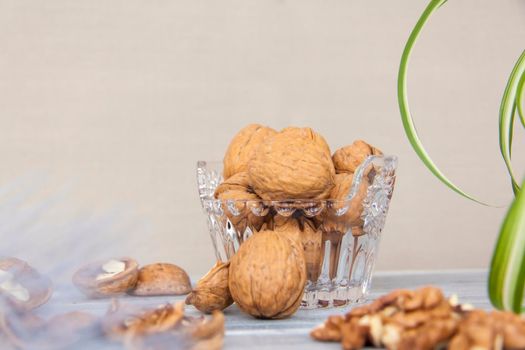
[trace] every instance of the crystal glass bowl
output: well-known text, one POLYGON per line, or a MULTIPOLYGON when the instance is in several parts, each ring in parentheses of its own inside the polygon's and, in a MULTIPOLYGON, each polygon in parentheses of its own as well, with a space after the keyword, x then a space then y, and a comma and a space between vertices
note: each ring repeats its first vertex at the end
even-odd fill
POLYGON ((298 221, 301 228, 307 227, 302 233, 302 241, 307 263, 307 282, 302 302, 302 308, 316 308, 338 306, 359 302, 368 292, 380 237, 385 221, 394 186, 397 161, 396 156, 370 156, 359 166, 354 175, 352 184, 345 200, 291 200, 277 201, 253 200, 219 200, 214 198, 215 189, 222 181, 222 162, 213 162, 199 161, 197 167, 198 190, 202 206, 206 214, 210 233, 217 259, 227 262, 235 253, 241 244, 264 225, 275 221, 278 215, 298 221))

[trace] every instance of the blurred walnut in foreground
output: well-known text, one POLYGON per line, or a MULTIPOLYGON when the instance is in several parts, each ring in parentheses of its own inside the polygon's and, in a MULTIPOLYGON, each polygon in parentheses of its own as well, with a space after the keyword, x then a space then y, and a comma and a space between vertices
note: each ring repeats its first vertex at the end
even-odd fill
POLYGON ((319 341, 340 341, 344 350, 360 349, 366 346, 385 347, 390 350, 431 350, 441 346, 446 346, 451 350, 525 349, 525 320, 508 312, 495 312, 489 313, 479 310, 472 310, 471 305, 459 305, 454 297, 447 300, 439 289, 434 287, 425 287, 414 291, 406 290, 396 290, 379 298, 370 304, 353 309, 344 316, 330 316, 326 322, 311 331, 311 337, 319 341))
POLYGON ((131 306, 121 306, 118 302, 114 303, 103 320, 102 328, 105 335, 110 339, 122 341, 128 349, 139 350, 154 350, 183 349, 198 350, 202 349, 217 350, 222 348, 224 335, 224 315, 219 311, 214 312, 211 318, 198 317, 191 317, 184 314, 184 303, 166 304, 154 309, 143 309, 131 306))
POLYGON ((127 292, 135 287, 138 277, 138 264, 133 258, 120 258, 118 259, 112 259, 105 261, 97 261, 86 265, 80 268, 73 276, 72 280, 75 286, 88 297, 99 298, 119 295, 127 292))

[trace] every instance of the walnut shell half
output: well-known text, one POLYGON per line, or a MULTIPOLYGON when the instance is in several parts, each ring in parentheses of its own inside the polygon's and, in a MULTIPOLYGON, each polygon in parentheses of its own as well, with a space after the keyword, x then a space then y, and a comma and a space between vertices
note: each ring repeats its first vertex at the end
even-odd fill
POLYGON ((9 258, 0 259, 0 294, 6 297, 7 302, 18 311, 27 311, 35 308, 47 302, 51 296, 53 291, 52 283, 50 279, 42 275, 35 269, 26 262, 16 258, 11 257, 9 258))
POLYGON ((188 294, 191 290, 191 284, 190 279, 186 272, 181 268, 175 265, 167 263, 156 263, 154 264, 146 265, 139 270, 137 283, 134 289, 130 291, 130 294, 141 296, 164 295, 181 295, 188 294))
POLYGON ((79 269, 73 276, 73 282, 79 290, 89 297, 98 298, 113 296, 125 293, 129 290, 135 287, 138 277, 138 264, 134 259, 128 258, 122 258, 113 260, 93 262, 79 269), (124 269, 120 272, 112 274, 107 274, 103 269, 104 265, 111 261, 124 262, 124 269))
POLYGON ((267 138, 259 147, 248 165, 248 171, 253 189, 262 198, 266 200, 311 199, 324 199, 328 197, 334 185, 335 171, 328 148, 322 137, 310 129, 305 129, 287 128, 275 135, 267 138))
POLYGON ((276 131, 268 127, 257 124, 250 124, 239 131, 232 140, 226 152, 224 159, 223 177, 227 179, 236 174, 247 170, 248 161, 252 158, 257 147, 268 137, 276 133, 276 131))
POLYGON ((300 305, 306 281, 306 266, 302 247, 294 241, 288 238, 280 232, 268 231, 262 231, 256 233, 243 243, 236 254, 232 257, 230 265, 229 288, 234 300, 244 312, 258 318, 268 318, 273 319, 286 317, 294 313, 300 305))
POLYGON ((205 313, 210 313, 216 310, 222 310, 234 303, 228 287, 229 275, 229 262, 225 263, 217 261, 213 268, 204 276, 198 281, 196 287, 186 299, 186 304, 194 305, 197 309, 205 313))

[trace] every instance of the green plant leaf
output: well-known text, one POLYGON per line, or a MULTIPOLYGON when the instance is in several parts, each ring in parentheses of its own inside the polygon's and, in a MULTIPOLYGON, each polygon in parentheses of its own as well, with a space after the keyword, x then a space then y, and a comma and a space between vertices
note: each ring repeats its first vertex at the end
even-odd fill
POLYGON ((525 113, 523 103, 525 80, 525 74, 523 74, 519 82, 517 90, 516 104, 517 108, 518 114, 520 118, 522 126, 525 127, 525 113))
POLYGON ((499 136, 500 150, 511 179, 512 186, 515 196, 519 191, 519 187, 516 180, 511 163, 513 130, 514 126, 514 118, 516 109, 522 120, 522 113, 520 105, 522 96, 520 96, 519 91, 523 89, 523 80, 525 73, 525 49, 514 66, 505 89, 500 108, 499 125, 499 136))
POLYGON ((422 29, 430 17, 438 8, 444 4, 447 0, 431 0, 429 4, 421 16, 410 35, 403 52, 399 69, 398 80, 398 101, 403 124, 407 137, 415 152, 429 170, 442 182, 451 189, 462 196, 481 204, 487 205, 464 192, 447 178, 436 165, 430 157, 423 145, 418 135, 409 107, 407 89, 407 68, 410 56, 415 43, 419 36, 422 29))
POLYGON ((509 310, 519 313, 525 311, 522 306, 525 284, 525 191, 521 191, 514 200, 503 222, 493 255, 491 265, 489 276, 489 296, 494 306, 500 309, 509 310))

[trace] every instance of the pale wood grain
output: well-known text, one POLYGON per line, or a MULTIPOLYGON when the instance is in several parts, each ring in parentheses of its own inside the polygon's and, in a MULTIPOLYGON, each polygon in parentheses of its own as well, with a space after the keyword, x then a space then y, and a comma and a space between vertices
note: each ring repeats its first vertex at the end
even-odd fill
MULTIPOLYGON (((352 306, 328 309, 308 310, 300 310, 289 319, 281 320, 258 320, 244 314, 234 305, 225 310, 226 320, 226 328, 225 349, 339 349, 341 345, 315 342, 309 338, 309 333, 312 328, 326 319, 329 314, 342 314, 348 311, 352 306)), ((422 271, 398 272, 377 273, 373 281, 372 290, 367 300, 371 300, 394 289, 401 288, 416 288, 423 285, 433 284, 441 287, 447 295, 457 294, 462 302, 470 303, 478 307, 488 309, 490 305, 486 292, 486 272, 478 270, 453 270, 451 271, 428 272, 422 271)), ((41 309, 42 314, 51 314, 59 311, 83 310, 102 315, 109 305, 109 300, 89 300, 85 298, 69 286, 58 286, 52 301, 41 309)), ((172 298, 164 297, 124 297, 122 302, 154 306, 168 301, 183 300, 184 296, 172 298)), ((187 309, 188 314, 200 314, 190 305, 187 309)))

